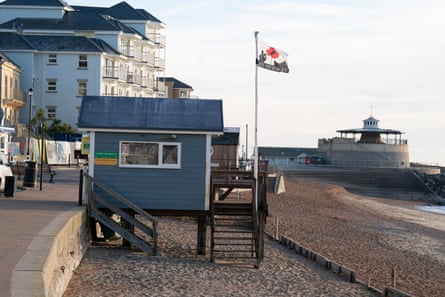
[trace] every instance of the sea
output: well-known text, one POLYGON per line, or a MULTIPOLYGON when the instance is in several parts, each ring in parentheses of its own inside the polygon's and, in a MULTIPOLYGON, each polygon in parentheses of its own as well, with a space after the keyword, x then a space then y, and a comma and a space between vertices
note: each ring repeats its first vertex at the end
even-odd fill
POLYGON ((445 215, 445 206, 418 206, 417 208, 424 211, 432 212, 441 214, 445 215))

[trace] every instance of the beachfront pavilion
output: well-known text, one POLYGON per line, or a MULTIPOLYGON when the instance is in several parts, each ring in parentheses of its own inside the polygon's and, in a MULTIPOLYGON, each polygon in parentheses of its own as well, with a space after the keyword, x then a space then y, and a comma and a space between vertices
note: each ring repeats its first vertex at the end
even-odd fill
POLYGON ((357 136, 361 136, 357 142, 358 143, 381 144, 396 144, 407 143, 407 141, 402 139, 402 134, 405 133, 398 130, 390 129, 383 129, 378 127, 379 120, 371 116, 363 121, 363 128, 346 129, 342 130, 337 130, 338 133, 340 133, 340 138, 345 139, 352 138, 356 142, 357 136), (382 135, 384 135, 384 139, 382 139, 382 135))
POLYGON ((371 116, 363 121, 363 127, 359 128, 336 130, 341 136, 329 139, 319 139, 318 150, 326 155, 332 165, 336 167, 377 168, 405 168, 409 167, 409 153, 407 141, 401 136, 405 133, 398 130, 379 128, 379 120, 371 116))

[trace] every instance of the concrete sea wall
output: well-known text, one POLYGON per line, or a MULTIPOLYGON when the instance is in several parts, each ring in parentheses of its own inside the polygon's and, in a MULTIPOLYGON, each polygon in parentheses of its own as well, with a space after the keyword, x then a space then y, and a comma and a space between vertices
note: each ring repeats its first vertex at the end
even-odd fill
POLYGON ((74 271, 80 263, 88 247, 89 237, 87 222, 87 212, 85 206, 78 206, 56 217, 34 238, 25 254, 16 266, 12 276, 11 287, 11 297, 18 297, 33 296, 56 297, 62 296, 69 282, 74 271))

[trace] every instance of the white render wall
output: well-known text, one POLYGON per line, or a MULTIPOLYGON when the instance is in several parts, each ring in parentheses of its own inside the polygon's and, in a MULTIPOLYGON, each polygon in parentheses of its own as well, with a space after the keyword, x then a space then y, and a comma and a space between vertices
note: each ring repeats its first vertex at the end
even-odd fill
POLYGON ((59 119, 75 128, 77 123, 78 114, 77 111, 81 104, 82 97, 78 95, 78 80, 83 80, 87 81, 87 95, 100 95, 100 76, 101 58, 98 53, 84 53, 88 55, 88 69, 78 69, 79 53, 74 52, 68 53, 57 52, 57 64, 48 64, 48 53, 37 53, 34 57, 34 66, 33 73, 34 81, 32 101, 32 118, 40 108, 47 112, 48 107, 56 107, 56 118, 59 119), (48 92, 48 80, 57 80, 56 86, 57 92, 48 92))
POLYGON ((400 144, 396 145, 390 144, 380 144, 358 143, 344 139, 335 138, 328 141, 319 141, 319 151, 325 154, 329 160, 332 166, 339 167, 368 168, 409 168, 409 151, 408 144, 400 144))

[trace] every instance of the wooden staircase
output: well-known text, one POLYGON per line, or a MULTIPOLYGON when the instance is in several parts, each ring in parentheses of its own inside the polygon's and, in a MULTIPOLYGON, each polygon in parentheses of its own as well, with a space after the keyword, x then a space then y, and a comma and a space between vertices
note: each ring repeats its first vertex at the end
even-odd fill
POLYGON ((252 203, 239 203, 235 201, 231 202, 221 201, 216 201, 214 204, 213 224, 211 226, 212 233, 211 252, 211 257, 213 260, 218 259, 229 261, 238 260, 236 261, 244 260, 256 262, 256 244, 254 214, 252 207, 252 203))
MULTIPOLYGON (((211 242, 210 257, 212 262, 217 263, 222 263, 244 265, 252 264, 256 267, 258 267, 263 258, 264 245, 262 231, 264 228, 264 222, 260 220, 261 214, 258 209, 255 197, 255 181, 251 172, 231 171, 224 171, 212 172, 210 213, 211 229, 211 242), (245 191, 250 197, 244 197, 239 200, 228 197, 235 189, 242 189, 251 191, 245 191)), ((260 191, 264 196, 265 200, 266 191, 260 191)))
POLYGON ((85 191, 88 198, 88 213, 91 221, 96 220, 120 235, 124 238, 124 245, 128 245, 132 244, 148 254, 157 255, 157 230, 158 220, 119 194, 115 192, 110 188, 98 180, 84 173, 84 177, 85 191), (109 217, 109 213, 113 213, 119 215, 123 221, 120 225, 109 217), (138 236, 134 231, 135 228, 139 229, 145 236, 151 240, 148 241, 138 236), (116 205, 116 203, 125 206, 126 210, 116 205), (138 218, 134 217, 137 213, 138 218), (104 197, 105 195, 108 199, 104 197))

